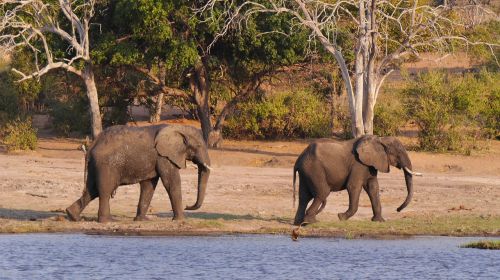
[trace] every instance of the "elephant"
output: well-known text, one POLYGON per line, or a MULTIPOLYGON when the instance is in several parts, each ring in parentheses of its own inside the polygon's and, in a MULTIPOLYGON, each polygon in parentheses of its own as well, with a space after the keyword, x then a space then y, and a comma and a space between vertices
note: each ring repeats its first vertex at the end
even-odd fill
POLYGON ((173 212, 173 220, 184 220, 184 214, 182 208, 181 180, 179 170, 186 167, 186 159, 198 165, 198 188, 197 199, 194 205, 185 208, 185 210, 195 210, 201 207, 205 196, 210 170, 210 160, 207 147, 202 137, 200 130, 190 126, 172 125, 155 125, 143 127, 133 127, 122 125, 118 125, 107 128, 99 135, 90 147, 86 155, 86 180, 82 196, 66 209, 66 214, 71 221, 80 221, 80 214, 90 201, 99 196, 98 222, 105 222, 113 221, 110 212, 109 200, 113 195, 118 186, 131 184, 140 183, 140 196, 135 221, 147 220, 146 215, 157 184, 160 177, 169 196, 173 212))
POLYGON ((295 226, 317 222, 316 215, 324 209, 329 193, 341 191, 347 189, 349 197, 349 206, 346 212, 337 214, 340 220, 347 220, 357 212, 360 192, 363 187, 367 193, 371 202, 373 214, 372 221, 384 221, 381 211, 381 205, 379 195, 379 185, 377 177, 378 171, 385 173, 389 172, 389 164, 404 170, 407 193, 406 199, 396 211, 400 212, 409 204, 413 195, 413 188, 412 175, 418 176, 422 174, 412 171, 412 165, 409 157, 401 142, 395 137, 377 137, 372 134, 345 141, 322 140, 309 144, 296 160, 293 171, 293 194, 295 202, 296 176, 297 172, 299 176, 299 202, 294 221, 295 226), (307 206, 312 198, 313 200, 308 209, 307 206))

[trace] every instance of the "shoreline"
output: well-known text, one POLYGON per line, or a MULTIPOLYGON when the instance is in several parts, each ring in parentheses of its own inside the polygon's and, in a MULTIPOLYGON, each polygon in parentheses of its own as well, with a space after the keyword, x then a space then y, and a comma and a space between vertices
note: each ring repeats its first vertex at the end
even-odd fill
MULTIPOLYGON (((102 224, 94 220, 77 222, 67 221, 62 215, 50 218, 33 221, 20 220, 0 219, 0 235, 9 234, 44 233, 83 234, 109 236, 149 236, 153 237, 184 236, 263 235, 275 235, 292 236, 292 231, 298 228, 285 220, 277 221, 263 221, 231 220, 211 219, 207 220, 192 218, 180 222, 162 218, 149 221, 138 222, 126 220, 102 224)), ((473 237, 500 237, 500 216, 483 217, 472 215, 447 215, 449 216, 403 218, 382 222, 362 221, 358 220, 321 222, 301 227, 299 231, 300 238, 334 238, 357 239, 403 239, 424 236, 473 237)))

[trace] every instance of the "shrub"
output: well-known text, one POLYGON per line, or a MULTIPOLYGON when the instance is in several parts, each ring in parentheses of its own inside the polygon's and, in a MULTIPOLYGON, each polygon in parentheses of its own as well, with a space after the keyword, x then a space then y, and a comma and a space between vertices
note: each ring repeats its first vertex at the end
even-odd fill
POLYGON ((69 136, 70 132, 76 131, 80 132, 84 134, 89 133, 90 129, 90 124, 89 126, 90 119, 85 100, 82 98, 77 97, 73 97, 65 100, 50 100, 50 109, 49 113, 52 119, 53 128, 59 133, 63 134, 65 136, 69 136))
POLYGON ((406 117, 403 106, 398 102, 395 102, 395 100, 391 100, 391 102, 380 102, 376 105, 374 115, 374 134, 381 136, 396 136, 399 132, 399 128, 405 124, 406 120, 406 117))
POLYGON ((334 129, 336 132, 336 136, 340 137, 342 139, 351 139, 354 137, 352 131, 352 119, 348 108, 346 104, 338 104, 338 103, 333 106, 335 106, 334 117, 334 129))
POLYGON ((241 103, 237 106, 236 113, 232 117, 228 118, 223 131, 227 137, 236 138, 249 137, 249 138, 272 139, 290 137, 324 137, 328 135, 330 130, 329 125, 330 123, 327 104, 320 97, 310 92, 302 91, 295 92, 284 92, 278 93, 268 96, 260 96, 246 102, 241 103))
POLYGON ((471 150, 477 148, 477 140, 485 135, 491 137, 498 135, 499 95, 498 74, 483 72, 476 74, 466 74, 461 77, 455 76, 441 72, 431 72, 419 74, 415 80, 410 82, 408 86, 404 91, 405 99, 405 107, 408 113, 416 122, 420 130, 418 134, 420 149, 431 151, 458 151, 463 153, 470 154, 471 150))
POLYGON ((22 120, 18 119, 6 124, 3 130, 4 138, 4 143, 6 144, 9 151, 14 150, 26 150, 28 149, 35 150, 37 146, 37 142, 36 129, 32 128, 31 119, 22 120))

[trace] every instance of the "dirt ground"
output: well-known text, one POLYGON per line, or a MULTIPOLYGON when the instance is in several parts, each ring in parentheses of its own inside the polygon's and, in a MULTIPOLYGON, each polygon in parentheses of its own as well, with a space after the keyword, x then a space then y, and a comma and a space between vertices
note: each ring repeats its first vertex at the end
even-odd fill
MULTIPOLYGON (((289 232, 295 211, 292 204, 292 167, 297 156, 307 145, 309 141, 275 142, 225 140, 223 148, 209 151, 214 169, 211 175, 204 205, 198 210, 187 213, 187 222, 171 222, 171 207, 166 192, 160 185, 155 193, 150 212, 151 221, 133 222, 139 195, 139 185, 121 186, 111 202, 111 213, 118 219, 118 223, 100 224, 95 222, 98 204, 97 198, 83 212, 84 222, 70 222, 65 219, 63 210, 79 197, 83 188, 84 155, 78 148, 83 140, 45 137, 40 139, 37 151, 12 153, 0 152, 0 232, 64 231, 77 232, 161 232, 194 234, 201 233, 289 232)), ((388 224, 406 219, 423 219, 431 223, 434 218, 454 219, 462 217, 484 218, 493 223, 482 234, 500 236, 500 141, 492 141, 487 149, 470 156, 409 152, 415 171, 422 172, 424 176, 414 178, 415 195, 412 202, 401 214, 395 210, 405 199, 406 189, 402 172, 394 168, 387 174, 379 174, 383 212, 388 224)), ((347 192, 330 193, 326 208, 317 218, 323 223, 338 222, 337 213, 345 211, 348 206, 347 192)), ((196 171, 193 166, 181 171, 184 204, 193 204, 196 197, 196 171)), ((358 213, 348 221, 337 224, 335 231, 342 231, 342 226, 359 221, 371 226, 371 207, 367 194, 362 194, 358 213)), ((472 233, 477 234, 472 221, 472 233)), ((418 235, 429 233, 417 231, 418 235)))

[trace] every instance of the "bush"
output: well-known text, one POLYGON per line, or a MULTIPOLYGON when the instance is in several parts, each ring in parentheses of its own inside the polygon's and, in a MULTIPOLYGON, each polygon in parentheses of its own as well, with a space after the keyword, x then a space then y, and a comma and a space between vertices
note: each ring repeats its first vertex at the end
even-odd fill
POLYGON ((324 137, 329 134, 330 128, 329 110, 324 101, 318 96, 310 92, 302 91, 295 92, 284 92, 278 93, 268 96, 260 96, 254 99, 241 103, 237 106, 236 113, 232 117, 228 118, 223 131, 226 137, 237 138, 247 137, 250 138, 271 139, 291 137, 324 137))
POLYGON ((498 135, 499 92, 498 79, 500 75, 484 72, 476 74, 467 74, 461 77, 449 75, 442 72, 431 72, 418 75, 415 81, 411 81, 404 91, 405 99, 405 107, 408 113, 416 122, 420 129, 418 137, 420 149, 430 151, 457 151, 468 154, 477 147, 477 140, 483 136, 492 137, 498 135))
POLYGON ((35 150, 37 146, 37 142, 36 129, 32 128, 31 119, 22 120, 18 119, 6 124, 3 130, 4 138, 4 143, 6 144, 9 151, 14 150, 26 150, 28 149, 35 150))
POLYGON ((374 115, 374 134, 381 136, 396 136, 399 132, 399 128, 404 125, 406 121, 406 117, 404 109, 400 103, 393 100, 390 102, 380 102, 376 105, 374 115))
POLYGON ((84 98, 74 97, 65 100, 50 100, 50 109, 49 113, 52 118, 53 129, 65 136, 69 136, 70 132, 76 131, 85 134, 90 133, 90 117, 87 109, 87 105, 84 98))

